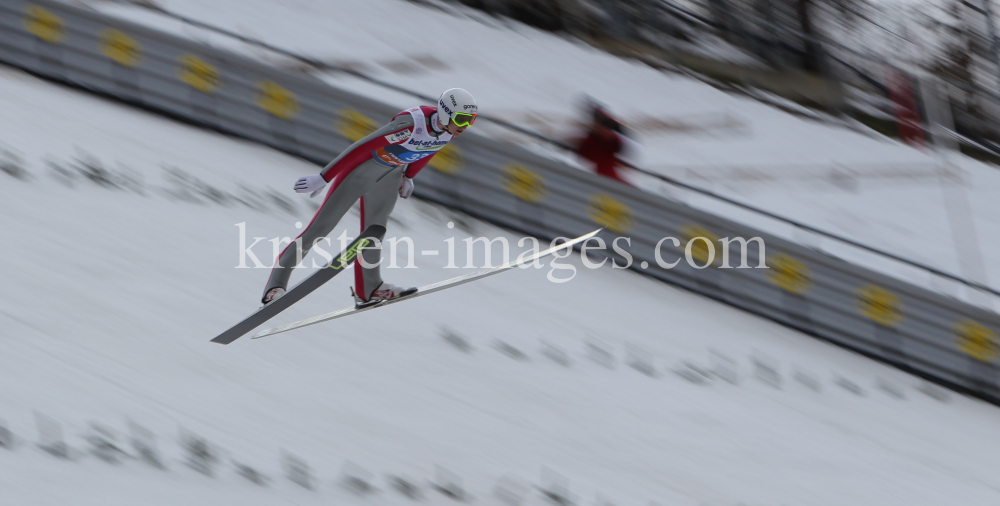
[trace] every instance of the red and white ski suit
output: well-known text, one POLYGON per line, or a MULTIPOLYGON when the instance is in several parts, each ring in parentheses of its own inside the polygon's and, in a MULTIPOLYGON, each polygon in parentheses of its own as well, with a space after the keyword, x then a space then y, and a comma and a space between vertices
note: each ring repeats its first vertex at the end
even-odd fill
MULTIPOLYGON (((419 106, 400 112, 386 125, 350 146, 319 173, 331 185, 322 204, 298 238, 281 252, 272 270, 264 294, 275 287, 286 288, 292 271, 298 260, 304 258, 310 248, 329 234, 353 205, 360 199, 361 231, 373 224, 385 226, 396 202, 402 176, 413 178, 420 172, 434 154, 450 142, 453 135, 437 128, 437 115, 435 107, 419 106)), ((379 267, 365 268, 355 260, 355 289, 357 294, 366 300, 382 282, 379 267)), ((362 254, 369 265, 377 263, 381 251, 366 249, 362 254)))

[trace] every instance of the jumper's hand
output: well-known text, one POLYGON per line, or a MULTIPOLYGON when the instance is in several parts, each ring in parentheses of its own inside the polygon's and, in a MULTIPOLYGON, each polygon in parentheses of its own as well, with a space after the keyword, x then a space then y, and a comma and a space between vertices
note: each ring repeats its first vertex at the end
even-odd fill
POLYGON ((414 184, 412 179, 408 177, 404 176, 401 179, 399 190, 399 194, 401 198, 406 199, 412 194, 414 188, 414 184))
POLYGON ((297 180, 294 186, 294 190, 298 193, 311 193, 310 198, 315 197, 327 184, 322 175, 318 174, 306 176, 297 180))

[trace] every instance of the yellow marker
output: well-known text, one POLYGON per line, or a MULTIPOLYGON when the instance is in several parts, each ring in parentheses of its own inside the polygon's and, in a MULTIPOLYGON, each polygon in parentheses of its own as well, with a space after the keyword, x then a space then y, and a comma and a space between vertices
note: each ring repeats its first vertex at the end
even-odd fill
POLYGON ((264 110, 279 118, 286 120, 290 120, 300 112, 300 108, 295 94, 279 85, 271 81, 259 81, 257 84, 258 94, 255 99, 255 103, 264 110))
POLYGON ((502 186, 509 192, 524 201, 531 203, 536 203, 541 201, 545 198, 546 192, 546 187, 544 178, 539 174, 518 163, 508 163, 502 169, 502 186))
POLYGON ((337 132, 352 142, 356 142, 378 129, 380 125, 370 118, 359 112, 353 109, 346 108, 338 111, 338 118, 335 127, 337 132))
POLYGON ((589 200, 589 204, 587 213, 589 218, 595 223, 606 227, 613 232, 620 234, 626 233, 632 229, 634 225, 634 216, 631 208, 627 205, 606 194, 592 194, 589 200))
POLYGON ((1000 344, 994 331, 972 320, 967 319, 956 323, 954 329, 954 340, 957 348, 968 355, 982 362, 989 362, 995 359, 1000 351, 1000 344))
POLYGON ((864 315, 879 324, 886 327, 894 327, 902 320, 904 308, 902 300, 897 296, 874 284, 869 284, 858 289, 856 302, 858 310, 864 315))
POLYGON ((52 44, 58 43, 64 39, 66 34, 64 21, 61 18, 41 7, 30 5, 24 8, 25 16, 22 21, 23 27, 29 32, 45 42, 52 44))
POLYGON ((106 29, 101 32, 101 40, 99 44, 100 49, 103 54, 117 63, 126 67, 133 67, 139 63, 141 59, 141 46, 139 42, 120 31, 115 29, 106 29))
POLYGON ((713 264, 721 263, 721 255, 719 249, 716 245, 719 241, 720 237, 698 225, 693 224, 681 228, 681 241, 680 249, 684 250, 690 242, 691 248, 691 257, 702 264, 707 264, 711 258, 713 264), (708 243, 711 243, 714 250, 714 254, 711 253, 708 243))
POLYGON ((177 57, 180 65, 177 71, 177 75, 183 82, 204 93, 213 93, 221 84, 221 77, 218 69, 214 66, 192 54, 187 54, 177 57))
POLYGON ((767 264, 770 268, 768 275, 768 279, 773 283, 786 291, 800 296, 812 287, 811 276, 811 271, 807 265, 799 261, 784 253, 780 253, 769 256, 767 264))
POLYGON ((456 145, 448 144, 434 155, 428 163, 431 167, 443 173, 451 175, 461 171, 463 167, 463 157, 460 149, 456 145))

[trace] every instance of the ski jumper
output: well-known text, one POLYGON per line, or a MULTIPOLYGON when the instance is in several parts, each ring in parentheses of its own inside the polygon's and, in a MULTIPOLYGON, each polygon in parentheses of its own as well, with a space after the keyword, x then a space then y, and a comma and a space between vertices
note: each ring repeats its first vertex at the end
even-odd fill
MULTIPOLYGON (((278 257, 272 270, 264 294, 273 288, 286 288, 293 269, 315 243, 328 235, 353 205, 360 199, 361 231, 373 224, 385 226, 395 205, 402 176, 414 178, 435 153, 450 142, 452 135, 437 128, 437 113, 435 107, 419 106, 400 112, 386 125, 353 144, 323 169, 320 174, 331 185, 322 204, 298 238, 286 247, 278 257)), ((364 268, 355 260, 355 291, 365 301, 382 283, 379 266, 364 268)), ((380 249, 366 249, 361 253, 366 263, 372 265, 379 261, 380 249)))

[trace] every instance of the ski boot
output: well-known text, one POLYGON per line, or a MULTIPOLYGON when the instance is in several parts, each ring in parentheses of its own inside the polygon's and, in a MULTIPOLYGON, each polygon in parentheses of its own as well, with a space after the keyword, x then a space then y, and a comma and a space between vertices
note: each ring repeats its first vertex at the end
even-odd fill
POLYGON ((283 288, 277 287, 271 289, 262 297, 262 302, 265 306, 285 294, 286 290, 283 288))
POLYGON ((366 301, 356 294, 353 288, 351 288, 351 293, 355 301, 355 307, 358 309, 377 304, 382 302, 399 298, 411 295, 417 292, 417 287, 403 288, 398 286, 383 282, 371 295, 366 301))

